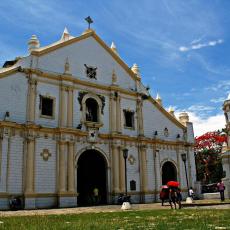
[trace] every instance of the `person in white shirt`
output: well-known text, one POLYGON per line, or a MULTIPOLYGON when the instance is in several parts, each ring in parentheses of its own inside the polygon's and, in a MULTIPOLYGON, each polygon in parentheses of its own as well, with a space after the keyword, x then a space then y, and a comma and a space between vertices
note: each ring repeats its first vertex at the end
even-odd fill
POLYGON ((192 187, 190 187, 189 192, 189 198, 190 196, 193 200, 194 196, 194 192, 192 187))

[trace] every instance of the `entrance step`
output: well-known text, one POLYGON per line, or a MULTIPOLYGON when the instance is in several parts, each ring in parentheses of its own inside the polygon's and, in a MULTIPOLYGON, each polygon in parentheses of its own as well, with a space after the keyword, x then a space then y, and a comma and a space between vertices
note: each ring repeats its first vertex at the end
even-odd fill
POLYGON ((220 193, 218 192, 214 193, 204 193, 200 195, 200 198, 203 199, 220 199, 220 193))

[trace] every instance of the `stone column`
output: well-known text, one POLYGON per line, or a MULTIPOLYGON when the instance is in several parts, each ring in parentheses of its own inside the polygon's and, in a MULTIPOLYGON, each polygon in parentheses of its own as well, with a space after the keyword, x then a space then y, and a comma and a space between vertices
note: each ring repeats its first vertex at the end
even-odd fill
POLYGON ((75 180, 74 175, 74 144, 73 142, 69 142, 68 145, 68 167, 67 171, 68 175, 68 192, 69 192, 73 193, 74 191, 74 184, 75 180))
POLYGON ((119 94, 120 93, 117 93, 118 97, 117 95, 116 106, 116 119, 117 117, 116 121, 116 125, 117 131, 119 133, 121 133, 121 98, 119 94))
POLYGON ((120 188, 120 192, 124 193, 125 191, 125 164, 123 156, 123 152, 122 152, 120 147, 118 148, 119 160, 119 176, 120 188))
POLYGON ((66 187, 65 172, 65 143, 60 141, 59 144, 59 193, 62 193, 66 191, 66 187))
POLYGON ((118 147, 113 145, 112 148, 112 154, 113 168, 112 173, 113 171, 113 190, 116 196, 117 193, 119 193, 119 151, 118 147))
POLYGON ((70 129, 73 125, 73 88, 68 88, 68 103, 67 118, 67 125, 70 129))
POLYGON ((35 120, 35 111, 36 99, 36 95, 37 81, 33 79, 30 77, 29 76, 28 83, 28 105, 27 109, 28 113, 27 118, 29 122, 34 122, 35 120))
POLYGON ((25 192, 27 194, 32 194, 34 191, 34 156, 35 140, 33 139, 28 139, 27 142, 27 147, 26 164, 26 175, 25 192))
POLYGON ((111 132, 114 133, 116 132, 117 119, 116 112, 116 102, 114 96, 114 92, 111 92, 110 98, 111 112, 110 116, 111 126, 111 132))
POLYGON ((141 98, 142 97, 138 97, 136 104, 137 110, 137 123, 139 134, 140 136, 144 136, 143 121, 143 111, 142 113, 143 102, 141 98))

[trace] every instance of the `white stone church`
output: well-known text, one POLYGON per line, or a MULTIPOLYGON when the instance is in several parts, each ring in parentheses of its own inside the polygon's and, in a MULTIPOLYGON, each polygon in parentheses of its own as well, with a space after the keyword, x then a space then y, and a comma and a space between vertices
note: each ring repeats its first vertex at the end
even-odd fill
POLYGON ((65 29, 59 41, 45 47, 41 47, 38 39, 34 34, 28 42, 29 52, 28 56, 16 58, 12 61, 6 61, 4 65, 0 70, 0 209, 9 209, 9 200, 14 196, 20 197, 25 209, 84 206, 90 205, 91 196, 95 187, 99 190, 100 204, 115 204, 120 193, 125 193, 126 187, 133 203, 147 203, 159 201, 160 187, 173 179, 179 181, 185 196, 187 189, 185 166, 187 170, 188 185, 193 187, 196 180, 194 153, 193 149, 194 141, 193 127, 186 113, 180 114, 179 120, 175 117, 173 109, 166 111, 159 96, 155 100, 141 82, 141 77, 138 66, 134 64, 131 68, 122 60, 117 51, 113 42, 110 48, 92 29, 88 29, 78 37, 74 37, 65 29), (127 166, 127 184, 125 178, 125 161, 123 155, 123 149, 128 149, 127 166), (182 161, 181 154, 186 155, 186 161, 182 161))

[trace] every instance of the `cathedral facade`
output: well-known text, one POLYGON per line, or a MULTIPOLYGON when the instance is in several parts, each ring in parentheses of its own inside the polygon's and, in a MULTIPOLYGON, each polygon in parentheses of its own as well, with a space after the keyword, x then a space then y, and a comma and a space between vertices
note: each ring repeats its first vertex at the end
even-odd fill
POLYGON ((91 205, 92 201, 93 189, 98 188, 99 204, 115 204, 119 195, 127 191, 134 203, 145 203, 158 201, 160 188, 170 180, 178 180, 185 195, 189 186, 194 186, 196 178, 193 146, 194 142, 193 126, 186 113, 182 113, 177 120, 173 110, 166 111, 159 96, 155 99, 150 95, 147 88, 143 86, 138 66, 134 64, 131 68, 126 65, 119 55, 114 44, 110 47, 91 29, 86 30, 82 35, 73 38, 65 28, 60 40, 48 46, 40 47, 39 41, 34 34, 29 41, 29 55, 6 62, 0 72, 0 209, 9 209, 9 200, 14 196, 20 197, 25 209, 56 207, 69 207, 91 205), (186 161, 182 161, 182 155, 186 157, 186 161), (127 159, 123 158, 126 151, 127 159))

